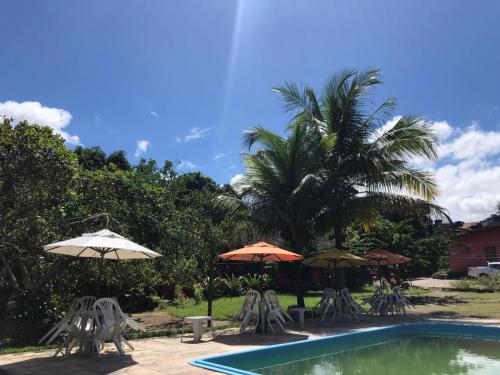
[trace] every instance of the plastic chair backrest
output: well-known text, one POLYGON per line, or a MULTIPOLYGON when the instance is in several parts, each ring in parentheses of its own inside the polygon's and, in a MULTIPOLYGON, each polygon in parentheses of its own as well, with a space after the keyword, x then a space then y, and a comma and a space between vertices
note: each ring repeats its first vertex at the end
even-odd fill
POLYGON ((265 301, 268 301, 276 304, 279 305, 277 294, 274 290, 269 290, 264 293, 263 297, 265 301))
POLYGON ((258 291, 254 290, 249 290, 247 291, 247 295, 249 298, 249 307, 252 308, 253 308, 256 303, 261 299, 261 295, 258 291))
POLYGON ((93 309, 96 321, 98 327, 106 326, 111 327, 115 326, 119 324, 121 318, 120 309, 115 300, 111 298, 100 298, 93 303, 93 309))
POLYGON ((80 303, 78 298, 75 298, 72 302, 72 303, 70 307, 65 315, 61 321, 61 322, 64 321, 71 320, 77 312, 78 312, 80 307, 80 303))
POLYGON ((92 296, 85 296, 78 299, 79 307, 78 311, 81 312, 91 312, 93 309, 93 305, 96 300, 96 297, 92 296))

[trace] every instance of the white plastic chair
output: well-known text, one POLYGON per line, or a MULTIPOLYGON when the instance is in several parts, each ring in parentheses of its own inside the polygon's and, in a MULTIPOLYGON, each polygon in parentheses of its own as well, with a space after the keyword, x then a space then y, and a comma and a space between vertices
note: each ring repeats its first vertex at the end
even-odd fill
POLYGON ((146 328, 141 324, 137 321, 124 312, 123 311, 120 306, 116 297, 112 297, 112 298, 116 303, 120 313, 123 319, 122 328, 125 330, 126 326, 130 326, 132 329, 145 332, 146 328))
POLYGON ((105 341, 109 340, 113 342, 118 352, 123 355, 125 354, 121 344, 121 340, 131 347, 122 335, 123 330, 122 326, 124 321, 121 314, 121 310, 116 301, 111 298, 102 298, 95 301, 93 307, 94 314, 96 325, 95 332, 93 338, 94 344, 97 350, 98 357, 100 358, 100 353, 103 348, 105 341))
POLYGON ((68 311, 61 320, 57 323, 40 339, 38 343, 40 344, 47 339, 47 344, 49 344, 59 335, 66 330, 68 326, 77 312, 80 306, 79 301, 76 297, 72 303, 68 311))
POLYGON ((254 323, 253 333, 255 333, 260 317, 258 307, 258 303, 261 299, 261 296, 259 292, 254 290, 247 291, 245 300, 243 306, 239 313, 242 317, 242 324, 239 332, 244 332, 251 322, 255 322, 254 323))
POLYGON ((286 319, 287 320, 291 322, 295 322, 294 321, 285 309, 280 305, 277 294, 274 290, 269 290, 264 293, 263 297, 267 304, 272 304, 279 314, 280 315, 280 319, 282 319, 283 323, 286 323, 286 319))
POLYGON ((393 288, 394 298, 394 306, 396 314, 401 314, 406 317, 406 308, 414 308, 414 305, 404 296, 403 289, 399 286, 397 286, 393 288))
POLYGON ((258 298, 260 299, 260 293, 257 291, 250 289, 245 293, 245 298, 241 308, 240 309, 233 317, 232 320, 241 320, 245 317, 245 313, 250 306, 254 304, 255 300, 255 298, 258 294, 258 298))
POLYGON ((284 325, 286 321, 282 314, 281 309, 274 301, 268 299, 264 301, 266 306, 266 310, 265 319, 267 324, 270 328, 273 333, 275 333, 274 326, 273 328, 272 322, 276 322, 278 324, 282 331, 286 331, 284 325))
MULTIPOLYGON (((76 342, 80 340, 80 352, 82 352, 84 340, 91 335, 93 327, 93 316, 92 307, 93 303, 97 298, 93 296, 85 296, 76 300, 76 309, 65 323, 63 329, 66 334, 66 338, 53 356, 57 356, 65 347, 65 355, 68 355, 76 342)), ((58 332, 55 332, 47 342, 49 343, 59 335, 62 331, 58 332)))
POLYGON ((324 290, 323 295, 320 302, 320 312, 322 312, 322 316, 321 321, 322 323, 324 321, 329 311, 333 312, 332 320, 335 318, 336 314, 337 307, 336 306, 337 294, 335 290, 330 288, 328 288, 324 290))
POLYGON ((342 312, 347 318, 352 319, 359 320, 358 315, 362 313, 360 306, 357 303, 352 296, 348 288, 344 288, 339 292, 342 303, 342 312))

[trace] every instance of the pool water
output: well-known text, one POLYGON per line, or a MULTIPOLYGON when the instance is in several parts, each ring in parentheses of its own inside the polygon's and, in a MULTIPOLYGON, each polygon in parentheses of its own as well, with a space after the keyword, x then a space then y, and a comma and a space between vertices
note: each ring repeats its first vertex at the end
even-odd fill
POLYGON ((358 375, 364 374, 377 375, 428 375, 432 374, 461 375, 471 375, 500 374, 500 341, 462 338, 434 337, 409 337, 397 340, 335 353, 313 357, 262 368, 255 368, 250 371, 258 374, 267 375, 358 375))

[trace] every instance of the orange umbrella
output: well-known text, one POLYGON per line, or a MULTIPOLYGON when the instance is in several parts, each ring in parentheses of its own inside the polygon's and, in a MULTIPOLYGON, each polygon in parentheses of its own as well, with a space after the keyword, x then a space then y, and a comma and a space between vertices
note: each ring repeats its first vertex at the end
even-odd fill
POLYGON ((291 252, 265 242, 258 242, 258 243, 247 245, 242 248, 238 249, 219 255, 218 257, 223 260, 235 261, 258 262, 260 263, 261 282, 260 289, 262 290, 263 263, 268 261, 271 262, 296 261, 304 260, 301 255, 291 252))
POLYGON ((380 266, 385 265, 393 265, 407 263, 411 261, 411 258, 390 252, 391 251, 380 249, 373 249, 367 253, 363 256, 368 262, 371 265, 377 266, 378 271, 377 271, 380 278, 380 284, 382 284, 382 279, 380 276, 380 266))
POLYGON ((268 261, 272 262, 291 261, 298 261, 304 259, 301 255, 291 252, 265 242, 258 242, 258 243, 247 245, 242 248, 238 249, 219 255, 218 257, 223 260, 257 262, 263 262, 268 261))
POLYGON ((364 255, 363 257, 368 260, 369 264, 378 266, 385 265, 393 265, 411 262, 411 258, 393 253, 387 250, 379 249, 373 249, 364 255))

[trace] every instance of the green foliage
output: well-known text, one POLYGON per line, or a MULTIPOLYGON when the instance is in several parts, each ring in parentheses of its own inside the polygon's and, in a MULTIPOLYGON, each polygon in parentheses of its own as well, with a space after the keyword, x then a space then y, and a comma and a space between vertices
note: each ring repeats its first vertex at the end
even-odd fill
POLYGON ((106 154, 101 148, 97 146, 89 148, 85 148, 81 146, 77 146, 74 151, 78 158, 79 164, 85 169, 94 170, 99 169, 105 166, 106 162, 106 154))
POLYGON ((475 284, 476 284, 475 280, 468 278, 462 278, 458 280, 451 280, 450 282, 450 286, 454 288, 462 290, 466 290, 473 289, 475 284))
POLYGON ((241 276, 227 275, 223 278, 223 282, 225 286, 225 295, 230 296, 238 296, 242 294, 243 290, 243 281, 241 276))
POLYGON ((477 278, 463 278, 458 280, 454 280, 450 281, 450 285, 454 288, 464 290, 493 290, 497 291, 500 290, 500 275, 496 274, 497 275, 485 276, 481 276, 477 278))
POLYGON ((261 275, 259 274, 246 274, 248 275, 242 277, 242 285, 248 289, 260 290, 261 286, 261 282, 262 284, 262 288, 264 289, 269 288, 272 282, 272 279, 270 275, 266 274, 261 275))
POLYGON ((447 250, 451 240, 451 234, 441 227, 432 226, 432 221, 425 217, 401 218, 393 217, 392 221, 379 215, 372 223, 368 231, 361 225, 351 225, 346 232, 346 246, 354 253, 361 255, 370 250, 376 248, 385 249, 395 253, 411 257, 412 261, 408 264, 392 267, 411 276, 431 275, 441 268, 447 268, 448 263, 447 250))
POLYGON ((107 165, 112 164, 114 164, 118 169, 125 170, 131 170, 131 166, 126 156, 126 152, 122 150, 118 150, 108 155, 106 162, 107 165))

